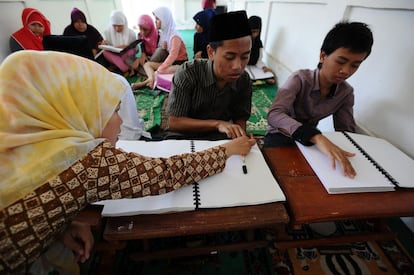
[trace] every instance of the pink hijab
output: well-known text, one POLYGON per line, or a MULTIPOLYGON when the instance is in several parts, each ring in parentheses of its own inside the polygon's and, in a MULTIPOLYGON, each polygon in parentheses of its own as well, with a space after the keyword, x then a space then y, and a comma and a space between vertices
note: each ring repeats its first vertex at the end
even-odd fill
POLYGON ((148 55, 152 55, 155 51, 157 47, 159 34, 158 35, 158 31, 156 28, 154 21, 151 16, 147 15, 141 15, 138 20, 138 26, 139 26, 150 31, 148 36, 144 36, 143 34, 139 33, 138 38, 143 40, 144 42, 145 50, 148 55))

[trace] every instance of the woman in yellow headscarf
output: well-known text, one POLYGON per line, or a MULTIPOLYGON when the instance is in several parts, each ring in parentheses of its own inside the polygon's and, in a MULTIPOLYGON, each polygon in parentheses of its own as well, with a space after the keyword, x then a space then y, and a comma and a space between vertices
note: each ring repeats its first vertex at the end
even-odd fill
POLYGON ((0 244, 0 271, 13 272, 24 270, 64 231, 78 213, 88 204, 99 200, 162 194, 222 171, 229 156, 235 154, 247 155, 255 141, 247 137, 242 137, 204 151, 165 158, 147 158, 134 153, 127 153, 114 147, 122 120, 118 114, 119 104, 125 90, 119 80, 99 64, 81 57, 58 52, 20 51, 7 57, 0 66, 0 149, 0 244), (201 165, 198 160, 202 160, 213 165, 201 165))

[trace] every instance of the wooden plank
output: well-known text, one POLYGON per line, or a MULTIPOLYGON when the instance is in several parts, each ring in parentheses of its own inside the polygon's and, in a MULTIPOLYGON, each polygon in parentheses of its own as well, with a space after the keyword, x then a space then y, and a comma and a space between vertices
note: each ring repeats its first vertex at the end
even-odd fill
POLYGON ((289 219, 286 211, 282 203, 268 203, 270 204, 214 209, 202 209, 194 211, 164 214, 150 215, 143 215, 127 217, 109 217, 103 235, 106 240, 125 240, 146 239, 200 234, 229 231, 251 229, 275 226, 280 223, 288 223, 289 219))

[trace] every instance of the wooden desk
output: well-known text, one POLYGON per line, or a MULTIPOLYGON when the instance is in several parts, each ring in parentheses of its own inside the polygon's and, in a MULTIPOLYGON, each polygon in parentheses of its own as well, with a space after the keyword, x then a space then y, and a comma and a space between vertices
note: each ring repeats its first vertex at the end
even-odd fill
MULTIPOLYGON (((328 194, 322 184, 296 146, 287 147, 263 148, 263 153, 268 164, 286 196, 291 225, 295 228, 299 227, 303 224, 328 221, 374 219, 377 226, 378 232, 363 236, 357 236, 353 239, 348 237, 343 240, 336 239, 335 241, 326 240, 325 244, 343 241, 351 241, 377 239, 388 239, 395 236, 384 231, 385 227, 384 218, 393 217, 414 216, 414 189, 400 189, 394 192, 366 193, 342 194, 328 194)), ((304 245, 304 242, 291 242, 289 243, 277 242, 276 246, 280 247, 285 245, 290 247, 294 247, 304 245)), ((313 246, 316 243, 321 244, 321 239, 316 242, 308 241, 305 245, 313 246)))
POLYGON ((170 257, 177 257, 201 254, 217 253, 223 251, 246 249, 256 248, 266 246, 267 242, 263 240, 255 240, 253 236, 253 230, 258 228, 273 227, 281 223, 286 224, 289 220, 285 209, 282 203, 270 203, 260 205, 211 209, 201 209, 194 211, 182 212, 165 214, 130 216, 132 217, 114 217, 108 218, 104 232, 104 238, 109 241, 143 240, 146 251, 139 255, 135 255, 135 259, 140 260, 146 260, 155 258, 170 257), (245 230, 247 242, 234 244, 210 247, 200 247, 184 250, 180 249, 172 251, 154 251, 148 253, 150 239, 221 232, 245 230))

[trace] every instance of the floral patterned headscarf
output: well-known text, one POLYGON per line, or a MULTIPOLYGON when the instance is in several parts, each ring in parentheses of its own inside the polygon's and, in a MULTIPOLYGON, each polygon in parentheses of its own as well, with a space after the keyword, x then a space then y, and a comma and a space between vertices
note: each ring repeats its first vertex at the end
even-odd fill
POLYGON ((60 52, 38 51, 17 51, 8 56, 0 66, 0 133, 0 210, 28 194, 62 172, 84 156, 102 141, 101 133, 120 101, 125 90, 121 82, 106 69, 97 63, 81 57, 60 52))

